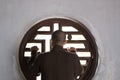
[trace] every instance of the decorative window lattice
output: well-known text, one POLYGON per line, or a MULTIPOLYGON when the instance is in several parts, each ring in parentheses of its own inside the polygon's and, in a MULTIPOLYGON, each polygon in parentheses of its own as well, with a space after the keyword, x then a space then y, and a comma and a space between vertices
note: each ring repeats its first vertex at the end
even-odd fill
POLYGON ((46 52, 50 51, 51 47, 50 43, 51 35, 54 31, 59 30, 65 31, 66 35, 67 44, 66 44, 63 46, 65 50, 66 50, 71 47, 72 47, 76 48, 77 52, 76 53, 78 56, 80 60, 81 65, 82 65, 84 70, 83 71, 82 75, 81 80, 91 80, 95 72, 97 65, 98 55, 97 51, 97 47, 96 45, 93 37, 87 28, 82 24, 81 23, 66 19, 58 18, 51 18, 53 19, 49 19, 42 21, 39 23, 35 25, 28 31, 23 39, 23 40, 20 47, 20 58, 21 68, 24 74, 28 80, 38 80, 41 78, 36 78, 29 75, 31 75, 28 69, 27 68, 27 61, 31 56, 30 48, 33 46, 36 46, 40 49, 37 51, 42 52, 46 52))

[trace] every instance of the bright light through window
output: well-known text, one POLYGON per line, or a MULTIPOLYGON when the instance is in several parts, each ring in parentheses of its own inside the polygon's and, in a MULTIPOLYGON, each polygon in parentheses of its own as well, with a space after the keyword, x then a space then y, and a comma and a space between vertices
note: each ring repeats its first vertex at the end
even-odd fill
POLYGON ((46 53, 48 51, 50 51, 50 43, 51 35, 37 35, 35 38, 35 40, 45 40, 45 46, 47 46, 45 49, 46 53))
POLYGON ((31 57, 31 52, 26 51, 25 53, 24 51, 24 57, 31 57))
POLYGON ((68 48, 72 47, 77 48, 83 48, 84 50, 85 46, 83 43, 75 43, 77 44, 73 43, 68 43, 64 45, 64 48, 68 48))
POLYGON ((62 31, 67 32, 71 32, 69 31, 73 32, 77 32, 78 30, 71 26, 63 26, 62 29, 62 31))
POLYGON ((50 26, 44 26, 40 28, 36 31, 50 31, 50 26))
POLYGON ((41 80, 41 75, 40 75, 36 77, 36 80, 41 80))
POLYGON ((59 23, 54 23, 54 31, 59 30, 59 23))
POLYGON ((72 35, 72 40, 86 40, 84 36, 82 35, 72 35))
POLYGON ((87 61, 85 60, 80 60, 81 65, 86 65, 87 63, 87 61))
POLYGON ((91 53, 89 52, 76 52, 76 54, 80 57, 91 57, 91 53))

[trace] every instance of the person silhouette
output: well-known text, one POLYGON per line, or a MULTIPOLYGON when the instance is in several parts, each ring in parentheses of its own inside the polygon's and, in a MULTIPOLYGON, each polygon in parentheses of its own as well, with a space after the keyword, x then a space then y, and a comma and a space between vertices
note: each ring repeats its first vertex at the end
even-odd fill
POLYGON ((67 51, 66 52, 63 48, 63 44, 64 45, 68 42, 64 39, 66 39, 66 36, 64 32, 60 30, 56 30, 58 31, 53 32, 51 40, 52 48, 49 52, 42 53, 37 56, 34 62, 34 59, 32 63, 31 69, 32 73, 36 76, 40 73, 41 73, 41 80, 80 80, 80 76, 82 71, 82 67, 79 61, 79 59, 77 55, 75 54, 73 54, 74 50, 72 47, 72 53, 71 51, 70 53, 71 50, 67 51))

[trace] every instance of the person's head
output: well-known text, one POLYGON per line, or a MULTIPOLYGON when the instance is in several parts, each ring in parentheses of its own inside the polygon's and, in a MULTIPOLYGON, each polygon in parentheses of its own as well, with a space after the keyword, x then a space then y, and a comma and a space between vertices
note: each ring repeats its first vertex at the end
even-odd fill
POLYGON ((57 45, 63 46, 66 42, 66 36, 64 32, 60 30, 56 30, 58 31, 53 32, 52 37, 52 46, 57 45))

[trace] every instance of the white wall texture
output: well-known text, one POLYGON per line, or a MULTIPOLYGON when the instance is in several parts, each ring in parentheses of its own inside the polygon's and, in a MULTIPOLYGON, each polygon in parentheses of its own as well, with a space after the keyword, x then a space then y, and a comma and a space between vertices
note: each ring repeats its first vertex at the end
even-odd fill
POLYGON ((119 55, 120 57, 120 49, 119 51, 120 45, 120 36, 119 38, 120 31, 119 33, 120 27, 120 8, 119 10, 120 4, 120 0, 0 0, 0 80, 25 80, 19 66, 18 55, 19 46, 22 39, 24 35, 32 26, 35 23, 41 19, 51 16, 65 16, 74 18, 82 22, 88 27, 94 36, 96 40, 98 46, 100 58, 99 61, 99 66, 97 71, 93 79, 94 80, 119 80, 120 78, 119 73, 120 75, 120 63, 119 65, 120 60, 119 55))

